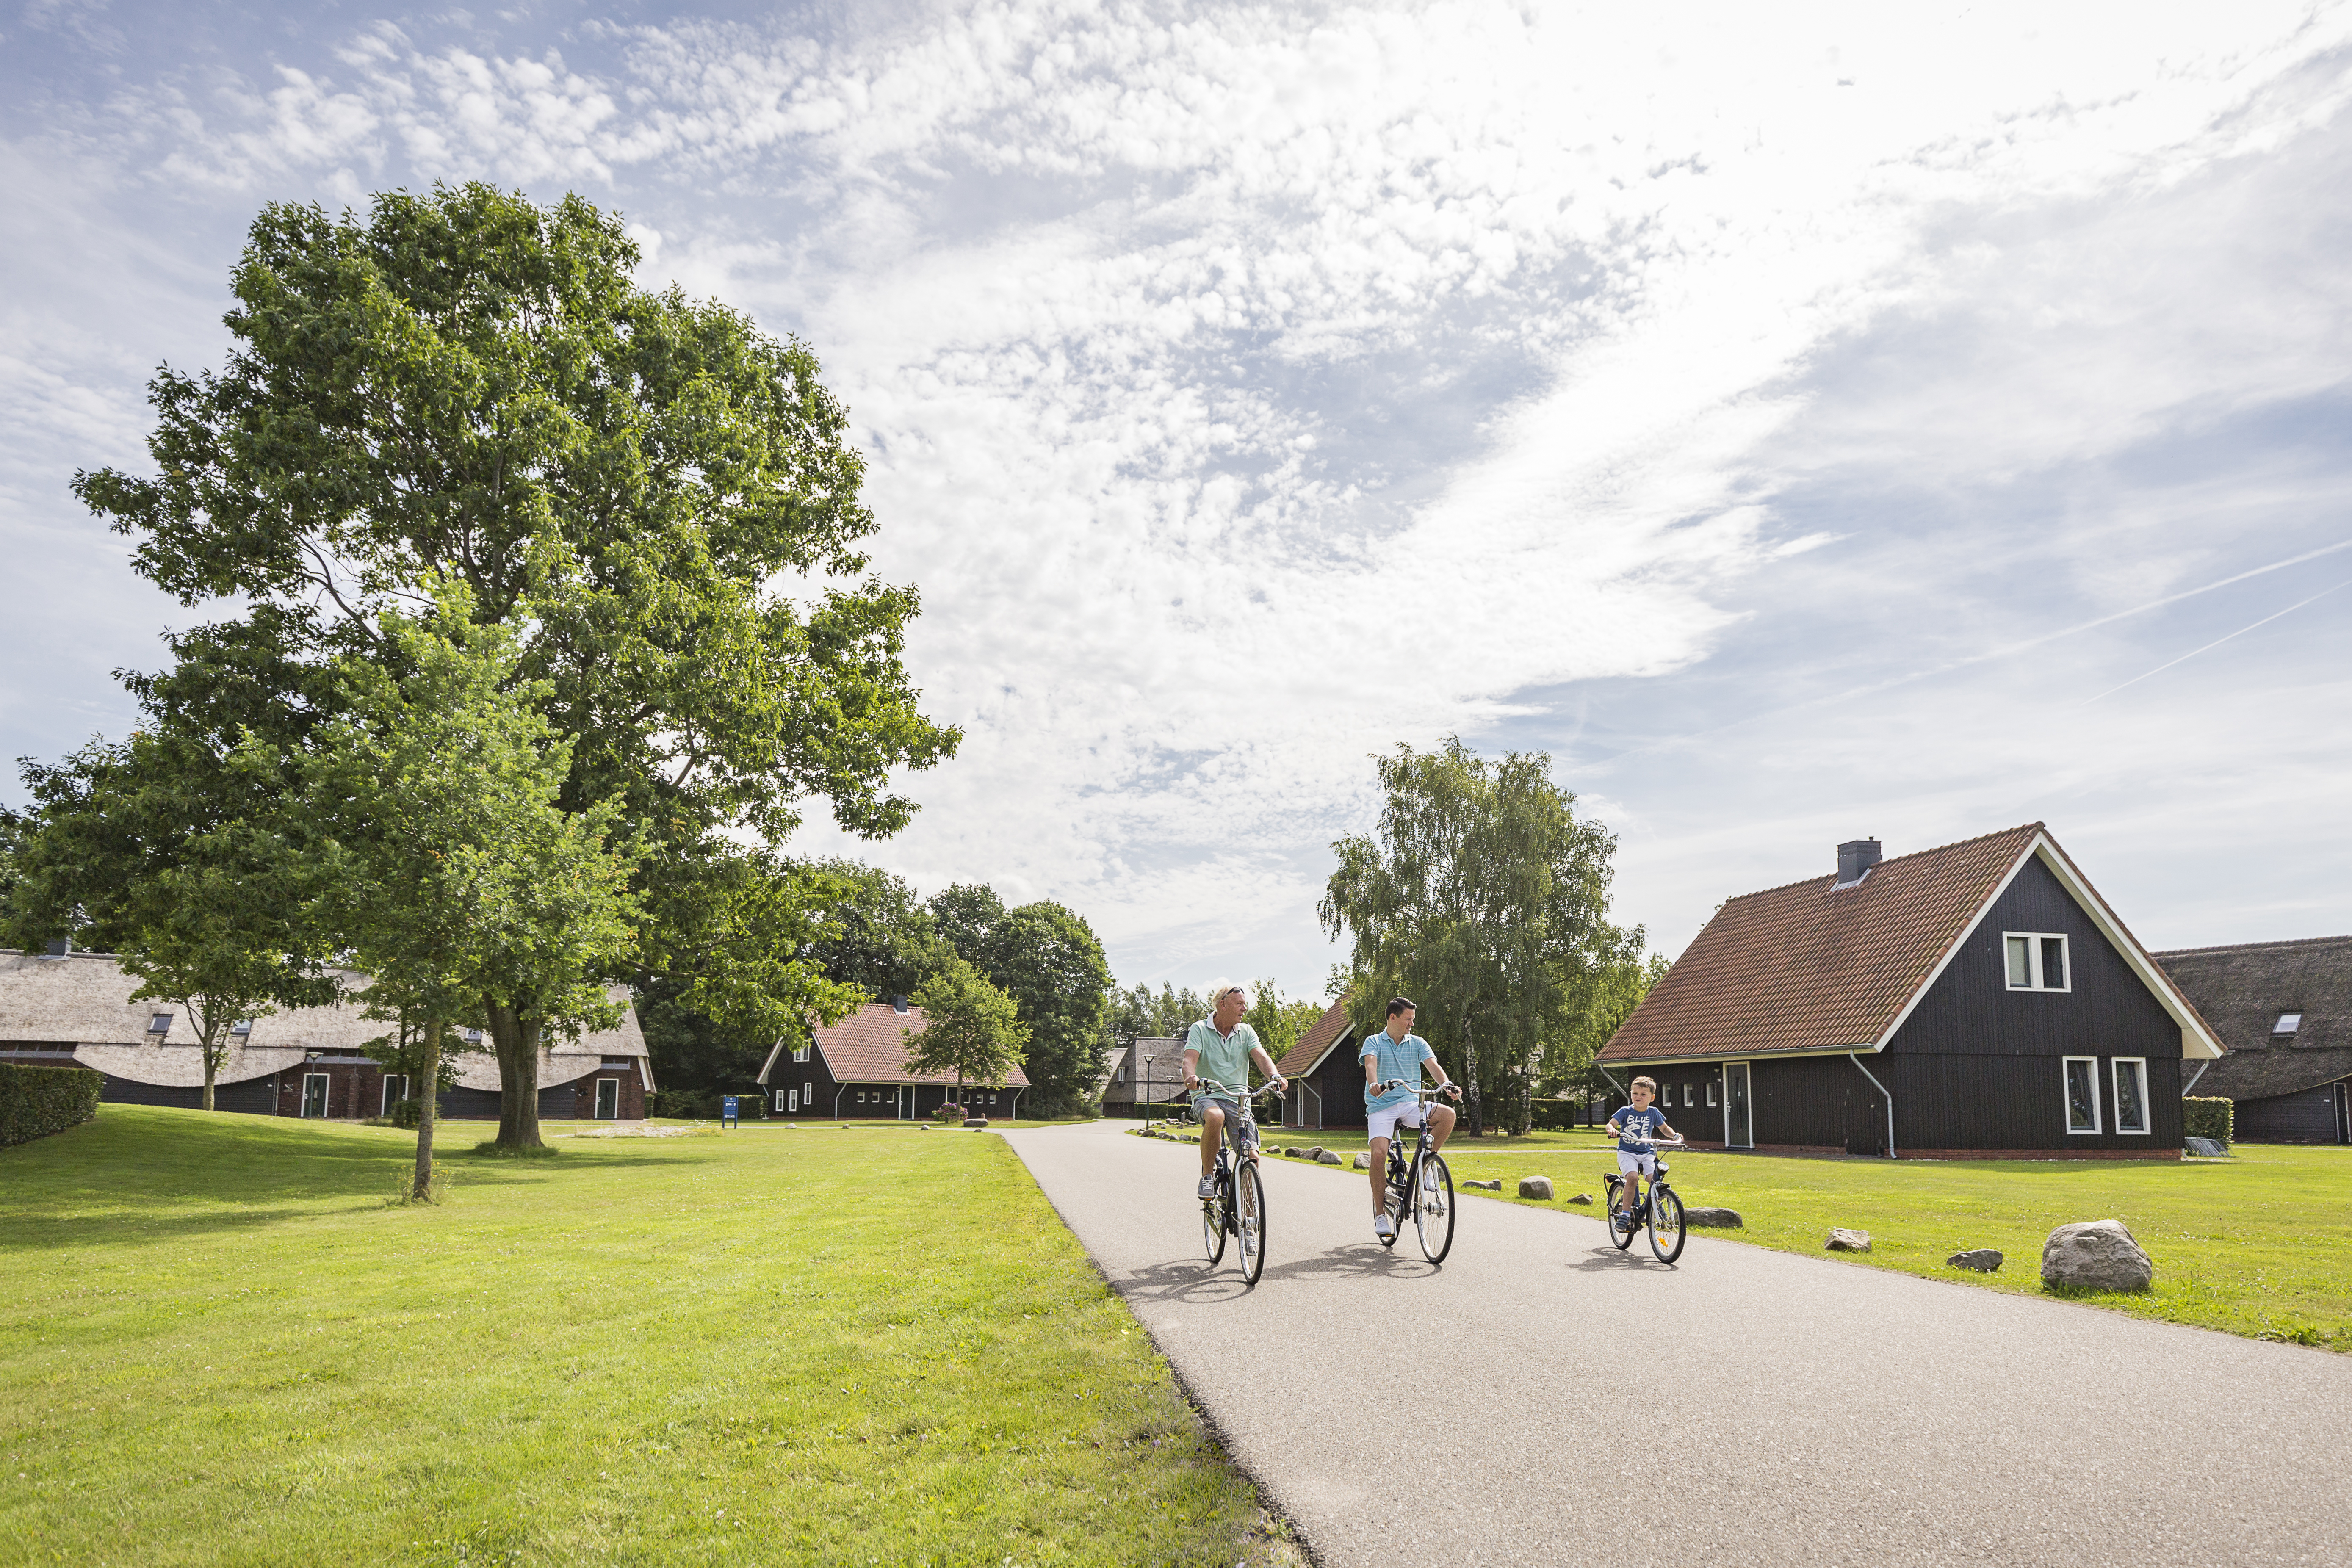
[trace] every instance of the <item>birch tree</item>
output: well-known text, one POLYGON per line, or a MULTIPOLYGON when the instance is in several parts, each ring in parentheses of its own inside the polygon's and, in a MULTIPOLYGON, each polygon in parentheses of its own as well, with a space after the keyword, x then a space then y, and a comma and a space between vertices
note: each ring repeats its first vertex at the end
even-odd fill
POLYGON ((1408 994, 1420 1006, 1416 1028, 1460 1076, 1465 1096, 1465 1131, 1476 1137, 1492 1119, 1510 1131, 1524 1131, 1539 1049, 1570 1028, 1596 952, 1617 937, 1605 917, 1614 838, 1596 824, 1576 819, 1573 795, 1551 783, 1548 755, 1524 752, 1483 759, 1449 736, 1435 751, 1422 752, 1403 744, 1375 759, 1384 800, 1375 830, 1334 843, 1339 863, 1317 908, 1326 933, 1350 942, 1349 963, 1333 987, 1352 994, 1351 1021, 1365 1031, 1382 1026, 1387 997, 1408 994))

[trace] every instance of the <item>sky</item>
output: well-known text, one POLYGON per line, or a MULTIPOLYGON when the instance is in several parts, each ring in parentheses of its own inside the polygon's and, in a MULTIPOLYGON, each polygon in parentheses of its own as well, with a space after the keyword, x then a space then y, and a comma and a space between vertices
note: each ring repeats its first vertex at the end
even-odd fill
POLYGON ((66 488, 78 468, 145 467, 146 377, 221 362, 227 275, 263 202, 363 205, 371 192, 475 178, 619 210, 644 247, 643 281, 723 300, 815 351, 868 459, 876 569, 922 591, 907 657, 928 711, 965 730, 958 758, 906 782, 923 809, 905 834, 868 844, 813 820, 794 847, 862 856, 928 890, 970 879, 1084 913, 1127 984, 1257 975, 1318 997, 1340 957, 1314 912, 1338 839, 1375 823, 1374 752, 1458 736, 1481 752, 1535 752, 1617 839, 1614 914, 1671 956, 1728 896, 1831 871, 1837 841, 1875 835, 1891 856, 2041 819, 2152 948, 2352 931, 2352 5, 894 5, 701 7, 550 2, 478 10, 39 1, 0 8, 0 742, 47 759, 133 720, 113 671, 157 665, 162 630, 203 617, 154 592, 66 488))

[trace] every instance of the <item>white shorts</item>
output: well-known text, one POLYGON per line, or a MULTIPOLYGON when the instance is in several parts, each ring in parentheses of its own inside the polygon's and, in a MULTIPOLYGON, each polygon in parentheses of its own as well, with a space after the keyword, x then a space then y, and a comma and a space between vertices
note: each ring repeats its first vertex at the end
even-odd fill
POLYGON ((1398 1127, 1417 1131, 1423 1125, 1423 1108, 1417 1100, 1408 1100, 1387 1108, 1370 1110, 1368 1115, 1368 1137, 1375 1139, 1391 1136, 1398 1127))
POLYGON ((1621 1173, 1630 1175, 1637 1172, 1645 1178, 1655 1179, 1657 1156, 1654 1152, 1646 1153, 1632 1153, 1620 1150, 1617 1157, 1621 1173))

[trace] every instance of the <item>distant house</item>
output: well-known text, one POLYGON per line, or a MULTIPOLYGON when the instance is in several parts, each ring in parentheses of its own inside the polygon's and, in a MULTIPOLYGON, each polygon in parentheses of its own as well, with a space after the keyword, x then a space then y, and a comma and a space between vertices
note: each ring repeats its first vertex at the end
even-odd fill
POLYGON ((2352 935, 2162 952, 2154 955, 2229 1047, 2229 1054, 2190 1079, 2186 1093, 2232 1100, 2235 1138, 2243 1142, 2352 1143, 2352 935))
POLYGON ((1364 1128, 1369 1123, 1364 1107, 1364 1069, 1357 1050, 1362 1036, 1349 1025, 1347 1010, 1348 997, 1342 996, 1287 1050, 1277 1064, 1281 1075, 1292 1084, 1283 1104, 1283 1126, 1303 1130, 1364 1128))
POLYGON ((2222 1056, 2215 1033, 2040 823, 1885 860, 1874 838, 1839 845, 1836 873, 1727 900, 1598 1056, 1621 1091, 1636 1071, 1656 1078, 1670 1121, 1697 1146, 1957 1158, 2179 1158, 2184 1069, 2222 1056))
MULTIPOLYGON (((805 1037, 781 1039, 771 1051, 756 1079, 770 1095, 774 1114, 823 1116, 830 1119, 923 1121, 956 1098, 953 1074, 916 1074, 907 1066, 911 1035, 920 1035, 929 1025, 922 1009, 898 998, 866 1005, 835 1025, 815 1025, 805 1037)), ((962 1104, 982 1114, 1013 1117, 1029 1081, 1017 1066, 1002 1088, 965 1087, 962 1104)))
POLYGON ((1181 1059, 1184 1039, 1181 1037, 1138 1037, 1126 1047, 1115 1055, 1101 1099, 1105 1117, 1131 1117, 1140 1114, 1139 1106, 1160 1104, 1183 1098, 1183 1065, 1181 1059))
MULTIPOLYGON (((110 955, 74 952, 38 956, 0 949, 0 1061, 86 1066, 103 1073, 101 1101, 195 1108, 202 1104, 203 1067, 193 1025, 172 1003, 131 1001, 141 982, 110 955)), ((393 1026, 363 1016, 355 1004, 272 1012, 238 1026, 215 1079, 215 1109, 256 1114, 352 1119, 387 1114, 413 1089, 402 1075, 385 1073, 369 1047, 393 1026)), ((542 1047, 540 1061, 540 1116, 551 1120, 641 1120, 652 1079, 647 1051, 633 1007, 614 1028, 542 1047)), ((457 1058, 457 1086, 441 1095, 437 1114, 457 1119, 497 1119, 501 1079, 493 1055, 469 1050, 457 1058)))

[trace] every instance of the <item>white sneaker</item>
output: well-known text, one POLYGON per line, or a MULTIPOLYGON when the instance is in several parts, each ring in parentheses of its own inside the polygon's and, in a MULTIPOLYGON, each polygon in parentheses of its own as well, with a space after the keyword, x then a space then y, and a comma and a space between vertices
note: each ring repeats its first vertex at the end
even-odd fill
POLYGON ((1384 1242, 1392 1240, 1396 1233, 1393 1223, 1390 1215, 1384 1212, 1376 1215, 1373 1223, 1377 1238, 1384 1242))
POLYGON ((1204 1201, 1212 1199, 1216 1196, 1218 1188, 1215 1175, 1212 1173, 1202 1177, 1195 1191, 1198 1198, 1204 1201))

